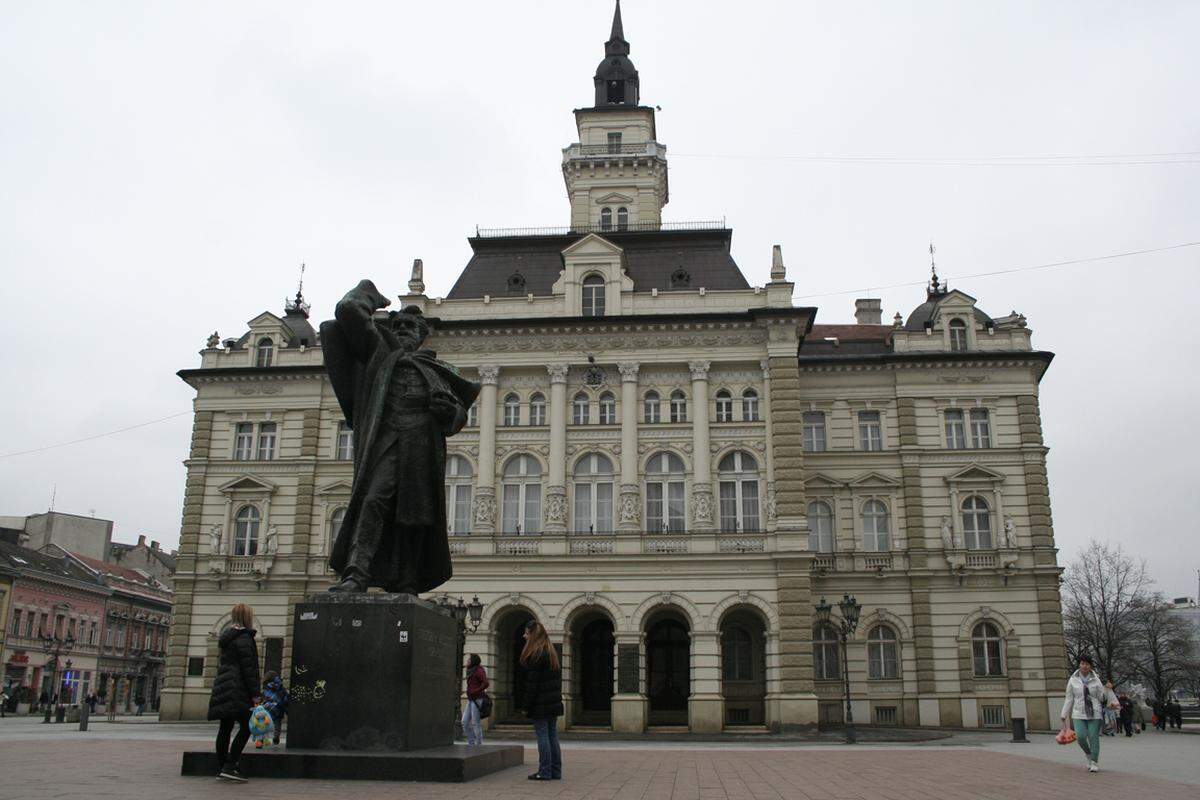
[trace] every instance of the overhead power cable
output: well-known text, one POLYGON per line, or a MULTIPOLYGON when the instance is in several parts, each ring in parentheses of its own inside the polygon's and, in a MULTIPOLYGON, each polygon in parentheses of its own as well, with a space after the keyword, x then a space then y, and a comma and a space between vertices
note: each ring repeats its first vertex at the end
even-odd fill
POLYGON ((193 413, 190 409, 163 417, 122 428, 69 441, 26 450, 0 454, 0 458, 6 458, 35 453, 68 446, 95 440, 144 427, 193 413))
POLYGON ((1200 150, 1150 153, 1026 155, 1022 156, 955 156, 943 157, 876 155, 749 154, 743 153, 672 153, 673 158, 691 158, 778 161, 790 161, 798 163, 887 166, 1036 167, 1200 164, 1200 150))

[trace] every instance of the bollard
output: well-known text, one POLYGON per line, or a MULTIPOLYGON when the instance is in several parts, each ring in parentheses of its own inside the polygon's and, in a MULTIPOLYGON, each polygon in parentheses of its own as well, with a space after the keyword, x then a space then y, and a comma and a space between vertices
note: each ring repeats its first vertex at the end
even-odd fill
POLYGON ((89 722, 90 710, 89 704, 85 702, 80 706, 79 725, 79 731, 87 731, 89 722))
POLYGON ((55 711, 55 723, 63 723, 65 719, 66 713, 66 707, 60 704, 57 707, 55 711))
POLYGON ((1026 736, 1026 722, 1024 718, 1018 718, 1014 717, 1012 720, 1012 743, 1030 743, 1026 736))

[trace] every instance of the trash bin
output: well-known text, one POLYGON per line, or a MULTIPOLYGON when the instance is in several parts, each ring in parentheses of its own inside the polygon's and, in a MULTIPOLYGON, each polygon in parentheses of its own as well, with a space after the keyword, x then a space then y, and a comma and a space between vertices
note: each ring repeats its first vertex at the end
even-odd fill
POLYGON ((66 717, 66 723, 75 723, 79 721, 80 717, 80 706, 71 706, 67 708, 66 717))
POLYGON ((1012 720, 1012 743, 1028 743, 1029 741, 1026 737, 1026 719, 1014 717, 1012 720))
POLYGON ((65 718, 66 712, 66 707, 62 705, 58 705, 55 710, 55 723, 63 723, 65 718))
POLYGON ((79 731, 88 731, 88 726, 90 714, 90 708, 86 702, 79 707, 79 731))

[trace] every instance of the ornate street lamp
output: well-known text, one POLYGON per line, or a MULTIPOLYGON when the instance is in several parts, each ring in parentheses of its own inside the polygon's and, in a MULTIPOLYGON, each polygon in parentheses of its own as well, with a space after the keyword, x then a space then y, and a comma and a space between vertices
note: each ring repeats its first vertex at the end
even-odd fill
MULTIPOLYGON (((39 630, 43 651, 50 657, 47 662, 51 664, 51 676, 49 684, 49 697, 53 698, 57 688, 58 661, 61 656, 71 651, 76 643, 74 637, 68 632, 65 638, 60 638, 54 630, 49 634, 39 630)), ((55 704, 48 701, 43 723, 51 723, 51 707, 55 704)))
POLYGON ((843 599, 837 603, 841 616, 834 622, 831 606, 823 596, 814 609, 814 618, 819 626, 831 625, 837 633, 840 644, 844 689, 846 744, 853 744, 857 741, 851 704, 847 650, 848 639, 854 634, 860 618, 861 606, 852 595, 844 594, 843 599))
POLYGON ((483 605, 476 594, 467 606, 469 614, 471 629, 472 633, 476 632, 481 622, 483 609, 483 605))

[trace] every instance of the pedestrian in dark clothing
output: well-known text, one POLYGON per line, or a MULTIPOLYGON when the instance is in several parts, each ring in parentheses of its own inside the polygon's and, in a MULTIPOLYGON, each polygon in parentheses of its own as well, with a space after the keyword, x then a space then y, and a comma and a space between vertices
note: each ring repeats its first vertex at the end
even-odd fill
POLYGON ((232 610, 230 627, 219 636, 219 662, 217 674, 213 683, 207 719, 220 721, 215 745, 219 768, 218 777, 241 782, 246 781, 238 770, 238 761, 250 736, 249 723, 251 709, 260 691, 258 656, 254 640, 253 613, 247 604, 236 604, 232 610), (239 729, 230 746, 230 738, 235 722, 239 729))
POLYGON ((1173 729, 1182 729, 1182 712, 1181 705, 1173 699, 1168 701, 1166 710, 1169 723, 1173 729))
POLYGON ((526 714, 532 720, 538 745, 539 770, 529 776, 529 780, 559 780, 562 776, 561 750, 558 738, 557 719, 564 714, 561 672, 557 652, 550 642, 545 628, 533 619, 526 624, 524 636, 526 642, 518 662, 526 669, 524 701, 526 714))
POLYGON ((1154 727, 1162 731, 1166 731, 1166 703, 1161 700, 1156 699, 1152 704, 1153 721, 1154 727))
POLYGON ((1119 718, 1121 726, 1124 731, 1126 737, 1132 737, 1133 719, 1133 702, 1123 691, 1118 698, 1120 703, 1119 718))
POLYGON ((47 691, 42 691, 39 697, 38 703, 35 710, 41 710, 41 708, 49 703, 49 695, 47 691))
POLYGON ((273 671, 269 671, 264 678, 263 691, 263 703, 271 717, 274 728, 273 743, 277 745, 280 743, 282 724, 288 709, 290 696, 279 675, 273 671))

